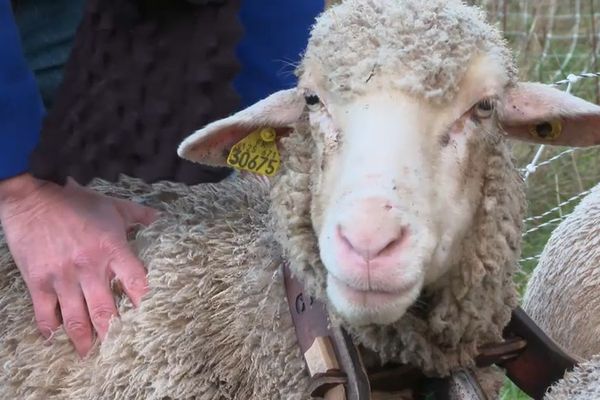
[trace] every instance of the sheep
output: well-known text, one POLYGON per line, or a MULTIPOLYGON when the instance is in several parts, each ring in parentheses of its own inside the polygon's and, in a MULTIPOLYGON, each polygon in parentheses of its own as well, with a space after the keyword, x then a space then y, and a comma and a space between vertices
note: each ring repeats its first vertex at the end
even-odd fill
POLYGON ((600 316, 597 312, 600 307, 600 300, 597 294, 600 283, 600 219, 600 185, 596 185, 582 200, 568 217, 553 231, 529 280, 523 300, 523 307, 537 324, 565 349, 575 355, 586 359, 600 352, 600 342, 598 335, 600 324, 600 316))
POLYGON ((165 182, 149 185, 125 177, 117 184, 95 181, 96 190, 162 208, 162 218, 138 232, 131 242, 147 267, 150 290, 138 309, 133 309, 114 284, 121 318, 113 321, 105 339, 86 360, 78 360, 62 331, 56 332, 49 347, 37 334, 25 288, 5 247, 0 254, 1 364, 0 397, 26 399, 307 399, 308 380, 285 299, 280 266, 285 259, 311 295, 327 304, 333 324, 342 324, 376 364, 399 362, 414 365, 430 375, 445 376, 458 369, 473 367, 479 345, 498 341, 518 300, 512 277, 516 271, 525 203, 522 179, 512 162, 508 139, 584 146, 600 142, 591 122, 600 115, 600 108, 542 84, 519 83, 510 53, 499 32, 485 22, 482 12, 457 0, 347 0, 319 15, 312 29, 310 39, 297 71, 299 86, 273 94, 250 107, 191 134, 179 146, 180 157, 207 165, 225 165, 235 143, 266 127, 261 141, 277 145, 281 165, 271 158, 273 177, 267 180, 240 172, 220 183, 187 186, 165 182))
POLYGON ((581 201, 570 215, 554 230, 545 247, 528 283, 523 301, 523 307, 537 324, 569 353, 587 361, 556 383, 548 392, 546 398, 550 400, 577 400, 600 398, 600 385, 598 379, 600 368, 600 342, 598 335, 600 319, 596 312, 600 306, 597 293, 599 288, 600 232, 598 225, 600 218, 600 185, 596 185, 581 201))
POLYGON ((591 400, 600 398, 600 355, 595 355, 585 362, 575 367, 573 370, 566 373, 563 379, 562 379, 551 387, 544 397, 545 400, 591 400))

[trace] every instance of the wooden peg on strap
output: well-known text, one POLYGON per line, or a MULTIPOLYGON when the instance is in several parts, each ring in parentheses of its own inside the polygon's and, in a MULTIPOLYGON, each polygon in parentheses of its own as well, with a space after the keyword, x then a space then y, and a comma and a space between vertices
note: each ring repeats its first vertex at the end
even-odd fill
POLYGON ((328 337, 321 336, 316 338, 311 346, 304 354, 311 378, 318 374, 324 374, 336 370, 340 370, 339 364, 336 358, 332 343, 328 337))
POLYGON ((347 399, 345 390, 344 385, 340 384, 328 390, 324 396, 324 400, 345 400, 347 399))
MULTIPOLYGON (((335 354, 333 346, 329 337, 317 337, 310 348, 303 354, 310 373, 311 377, 332 372, 333 371, 340 371, 340 367, 335 354)), ((324 400, 346 400, 346 392, 343 384, 338 384, 327 390, 324 396, 324 400)))
POLYGON ((299 346, 311 378, 308 390, 312 398, 323 398, 327 400, 370 400, 370 388, 367 374, 357 349, 348 335, 339 327, 335 328, 331 326, 328 313, 325 305, 304 292, 302 283, 293 277, 288 264, 284 263, 282 267, 287 299, 299 346))

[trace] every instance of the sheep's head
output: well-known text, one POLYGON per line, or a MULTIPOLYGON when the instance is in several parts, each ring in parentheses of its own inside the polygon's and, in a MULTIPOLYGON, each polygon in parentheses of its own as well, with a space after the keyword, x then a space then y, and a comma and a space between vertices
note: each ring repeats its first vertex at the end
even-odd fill
POLYGON ((276 128, 279 139, 288 135, 304 135, 312 141, 311 197, 310 220, 326 272, 327 295, 334 308, 347 319, 356 324, 384 324, 399 320, 425 287, 435 285, 461 257, 461 248, 481 203, 488 149, 506 145, 504 137, 557 144, 591 145, 600 142, 600 108, 545 85, 517 83, 509 54, 499 33, 484 22, 479 13, 457 1, 387 0, 349 0, 319 16, 299 70, 299 87, 277 93, 226 119, 211 124, 184 140, 178 152, 182 157, 205 164, 223 165, 231 146, 259 127, 276 128))

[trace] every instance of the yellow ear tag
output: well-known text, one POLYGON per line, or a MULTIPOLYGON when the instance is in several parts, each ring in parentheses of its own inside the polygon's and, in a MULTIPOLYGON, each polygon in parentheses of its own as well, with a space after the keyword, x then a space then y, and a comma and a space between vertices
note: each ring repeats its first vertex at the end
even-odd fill
POLYGON ((530 126, 529 131, 534 138, 551 141, 559 137, 562 132, 562 125, 560 119, 554 119, 556 120, 543 122, 536 125, 530 126))
POLYGON ((280 156, 277 147, 276 140, 276 131, 272 128, 262 128, 252 132, 247 136, 232 147, 227 158, 227 164, 234 168, 251 172, 261 175, 272 176, 277 172, 280 167, 280 156))

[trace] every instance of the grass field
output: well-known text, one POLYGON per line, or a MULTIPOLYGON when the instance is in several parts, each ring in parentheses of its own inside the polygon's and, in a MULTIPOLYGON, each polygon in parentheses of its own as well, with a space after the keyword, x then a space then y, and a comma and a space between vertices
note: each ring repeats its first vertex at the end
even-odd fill
MULTIPOLYGON (((600 0, 472 0, 488 12, 488 17, 501 28, 514 51, 519 65, 521 79, 551 83, 564 79, 571 73, 590 72, 600 72, 600 0)), ((580 200, 577 196, 584 193, 600 181, 600 151, 598 147, 563 154, 567 148, 556 148, 546 147, 540 160, 544 162, 562 154, 558 159, 542 165, 528 178, 527 185, 528 211, 525 226, 521 267, 522 271, 516 279, 522 294, 530 275, 537 263, 537 259, 553 230, 564 217, 570 213, 580 200)), ((573 85, 571 93, 600 104, 600 81, 596 79, 585 79, 573 85)), ((538 147, 518 143, 514 148, 517 165, 521 168, 526 167, 533 159, 538 147)), ((502 392, 502 400, 519 400, 530 399, 508 381, 502 392)))

